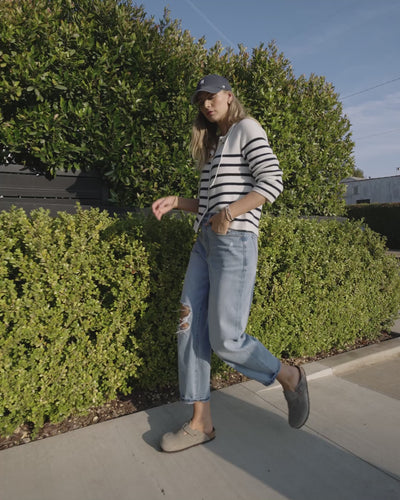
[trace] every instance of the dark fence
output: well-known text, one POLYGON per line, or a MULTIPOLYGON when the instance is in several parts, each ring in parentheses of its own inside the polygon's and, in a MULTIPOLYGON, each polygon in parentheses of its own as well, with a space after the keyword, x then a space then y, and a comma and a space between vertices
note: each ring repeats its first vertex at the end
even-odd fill
POLYGON ((393 250, 400 250, 400 203, 374 203, 370 204, 363 204, 349 205, 346 207, 347 215, 350 219, 363 219, 366 224, 373 230, 387 238, 387 247, 393 250))
POLYGON ((0 165, 0 210, 8 210, 13 206, 24 208, 27 212, 40 207, 50 210, 51 215, 56 215, 57 211, 75 212, 77 201, 84 208, 96 207, 113 212, 121 213, 125 212, 109 202, 109 190, 105 182, 96 173, 84 172, 58 172, 54 179, 49 179, 44 175, 36 172, 22 165, 0 165))

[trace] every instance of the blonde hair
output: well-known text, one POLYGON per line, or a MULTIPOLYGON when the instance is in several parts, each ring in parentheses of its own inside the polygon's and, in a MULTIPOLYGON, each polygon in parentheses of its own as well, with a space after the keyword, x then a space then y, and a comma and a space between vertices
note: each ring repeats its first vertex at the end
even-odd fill
MULTIPOLYGON (((200 111, 194 122, 193 121, 190 149, 192 156, 196 163, 198 169, 201 170, 210 157, 213 150, 216 149, 218 141, 218 125, 207 120, 200 111)), ((232 99, 229 106, 227 114, 227 121, 228 129, 235 123, 236 123, 249 116, 244 107, 238 99, 232 93, 232 99)))

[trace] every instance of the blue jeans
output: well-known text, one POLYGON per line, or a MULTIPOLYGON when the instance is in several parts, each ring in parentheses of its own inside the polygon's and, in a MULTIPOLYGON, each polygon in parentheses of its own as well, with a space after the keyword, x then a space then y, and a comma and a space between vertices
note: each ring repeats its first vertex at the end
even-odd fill
POLYGON ((207 223, 208 216, 202 224, 200 232, 192 251, 185 278, 181 301, 181 321, 178 333, 178 359, 180 392, 182 400, 188 403, 200 401, 208 401, 210 397, 210 362, 212 350, 226 363, 249 378, 254 379, 266 385, 273 383, 280 369, 280 361, 268 351, 260 341, 245 333, 252 300, 257 265, 258 247, 257 236, 250 232, 230 230, 226 235, 217 235, 207 223))

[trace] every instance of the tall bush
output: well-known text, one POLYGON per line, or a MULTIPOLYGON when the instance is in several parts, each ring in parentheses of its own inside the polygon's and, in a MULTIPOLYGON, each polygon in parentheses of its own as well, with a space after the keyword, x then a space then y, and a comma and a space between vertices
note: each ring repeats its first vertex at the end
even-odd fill
POLYGON ((251 56, 242 48, 238 55, 232 55, 226 69, 232 74, 232 80, 237 83, 241 98, 251 112, 265 128, 274 150, 277 154, 284 174, 284 192, 272 207, 272 211, 282 213, 295 209, 305 215, 337 215, 343 213, 344 205, 340 181, 353 170, 352 150, 354 145, 351 139, 349 120, 343 115, 342 106, 332 84, 313 74, 308 79, 303 75, 296 79, 289 60, 280 53, 274 44, 270 43, 266 48, 262 45, 252 51, 251 56))
POLYGON ((3 0, 0 4, 1 23, 0 38, 0 63, 2 70, 0 89, 1 114, 0 140, 3 158, 25 163, 54 175, 57 169, 97 169, 109 180, 113 199, 140 206, 148 201, 150 193, 167 184, 184 193, 193 188, 193 170, 187 166, 188 120, 187 96, 197 59, 196 54, 203 46, 195 44, 187 32, 182 33, 177 24, 167 18, 159 25, 147 19, 143 10, 128 3, 114 0, 83 0, 79 2, 59 0, 15 0, 11 3, 3 0))
POLYGON ((267 130, 271 143, 281 162, 284 172, 285 192, 272 209, 281 213, 294 209, 304 214, 339 214, 344 208, 339 181, 353 171, 352 147, 348 121, 332 85, 322 77, 296 78, 288 61, 273 44, 248 51, 241 46, 237 52, 223 51, 220 43, 207 51, 203 40, 195 41, 168 13, 159 21, 149 19, 143 9, 120 0, 36 0, 0 0, 0 151, 4 161, 17 161, 45 171, 51 176, 60 168, 97 169, 109 181, 112 199, 126 205, 147 206, 155 196, 170 192, 193 197, 197 189, 197 179, 188 150, 191 122, 197 112, 190 104, 190 96, 197 81, 205 73, 217 72, 226 75, 250 111, 267 130))

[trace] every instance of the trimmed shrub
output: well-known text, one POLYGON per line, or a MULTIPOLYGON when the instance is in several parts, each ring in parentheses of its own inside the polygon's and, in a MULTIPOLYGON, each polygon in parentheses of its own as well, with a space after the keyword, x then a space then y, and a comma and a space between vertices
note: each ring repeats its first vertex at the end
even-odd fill
MULTIPOLYGON (((47 421, 55 423, 73 414, 80 414, 117 396, 141 389, 163 388, 177 383, 176 337, 181 289, 194 235, 192 228, 193 218, 179 215, 164 218, 160 223, 152 216, 129 215, 123 218, 111 217, 105 212, 78 210, 76 215, 61 213, 54 219, 44 210, 33 211, 29 218, 21 208, 0 213, 0 433, 10 433, 22 424, 30 422, 36 431, 47 421)), ((248 332, 258 338, 279 358, 310 355, 349 344, 360 338, 376 338, 397 316, 400 304, 400 276, 396 259, 387 255, 383 239, 371 230, 353 222, 323 221, 265 215, 261 223, 259 243, 259 263, 248 332)), ((229 368, 214 357, 212 369, 215 375, 225 373, 229 368)))
POLYGON ((176 335, 180 306, 180 298, 185 272, 194 238, 193 217, 174 214, 165 217, 159 222, 153 216, 143 217, 139 215, 129 214, 126 218, 122 218, 113 228, 116 234, 125 234, 129 237, 136 238, 139 233, 148 258, 150 274, 150 284, 146 310, 137 323, 135 329, 135 337, 142 362, 138 368, 137 375, 132 382, 135 387, 153 389, 177 383, 177 364, 176 335))
POLYGON ((116 396, 117 392, 129 392, 128 380, 135 377, 141 363, 136 340, 133 333, 137 321, 145 311, 145 299, 148 294, 148 260, 146 252, 138 240, 123 234, 112 234, 105 231, 114 221, 107 214, 96 210, 80 211, 75 215, 60 213, 57 218, 51 218, 45 210, 33 211, 30 219, 22 209, 0 212, 0 433, 8 433, 24 422, 31 422, 37 430, 45 421, 57 422, 72 414, 79 414, 116 396))
POLYGON ((257 337, 268 346, 275 355, 285 357, 303 356, 346 346, 359 338, 373 339, 390 326, 398 314, 400 306, 400 279, 398 265, 394 257, 387 255, 384 240, 368 228, 363 229, 359 222, 350 222, 306 220, 287 217, 264 217, 261 225, 259 269, 249 327, 249 333, 257 337))

